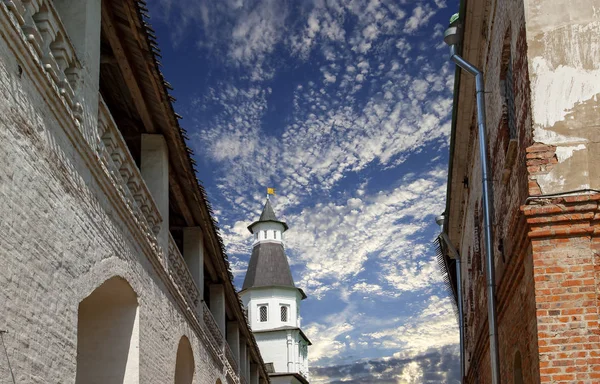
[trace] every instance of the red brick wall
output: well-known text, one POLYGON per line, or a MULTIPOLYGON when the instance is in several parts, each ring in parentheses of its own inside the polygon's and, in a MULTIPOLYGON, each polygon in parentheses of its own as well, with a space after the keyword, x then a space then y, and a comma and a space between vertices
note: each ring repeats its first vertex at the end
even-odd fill
POLYGON ((592 196, 577 196, 553 199, 544 199, 523 207, 530 229, 528 234, 531 240, 533 255, 538 338, 541 383, 600 383, 600 332, 598 328, 598 289, 600 281, 600 220, 600 194, 592 196))

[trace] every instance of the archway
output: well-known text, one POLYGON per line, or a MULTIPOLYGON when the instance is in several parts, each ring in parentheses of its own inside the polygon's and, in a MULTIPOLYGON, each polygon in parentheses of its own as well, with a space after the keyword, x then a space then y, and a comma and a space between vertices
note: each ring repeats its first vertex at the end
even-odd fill
POLYGON ((513 370, 514 381, 513 379, 514 384, 522 384, 524 383, 523 379, 522 366, 522 360, 521 355, 519 351, 518 350, 515 354, 514 361, 514 372, 513 370))
POLYGON ((175 372, 175 384, 191 384, 193 381, 194 372, 195 368, 194 360, 192 348, 188 338, 184 336, 180 340, 177 352, 175 372))
POLYGON ((105 282, 79 303, 77 338, 77 365, 76 384, 139 384, 139 320, 137 300, 137 296, 127 281, 120 277, 113 277, 105 282))

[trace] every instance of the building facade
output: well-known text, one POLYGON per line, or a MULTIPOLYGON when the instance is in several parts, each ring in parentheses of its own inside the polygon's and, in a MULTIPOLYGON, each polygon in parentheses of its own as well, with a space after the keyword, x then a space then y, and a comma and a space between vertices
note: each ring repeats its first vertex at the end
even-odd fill
POLYGON ((301 328, 300 303, 306 296, 303 290, 295 286, 284 248, 284 233, 288 228, 286 223, 278 220, 268 198, 259 220, 251 224, 248 228, 255 238, 248 268, 240 295, 247 312, 250 325, 267 366, 272 383, 305 384, 309 383, 308 358, 308 348, 311 343, 301 328))
POLYGON ((0 262, 0 326, 3 346, 0 381, 23 383, 130 384, 137 383, 268 383, 268 374, 236 293, 217 228, 202 186, 198 183, 191 154, 171 104, 170 87, 159 71, 158 50, 143 1, 125 0, 0 0, 0 262))
MULTIPOLYGON (((600 128, 600 4, 595 0, 462 0, 459 23, 464 31, 458 53, 484 73, 489 159, 492 190, 493 258, 495 271, 500 370, 502 383, 600 383, 600 333, 598 321, 598 289, 600 285, 600 128)), ((481 162, 479 157, 474 78, 458 69, 455 80, 453 121, 445 229, 461 257, 462 282, 452 278, 453 289, 462 284, 465 332, 465 383, 491 383, 484 248, 481 162)), ((454 278, 456 264, 447 258, 448 274, 454 278)))

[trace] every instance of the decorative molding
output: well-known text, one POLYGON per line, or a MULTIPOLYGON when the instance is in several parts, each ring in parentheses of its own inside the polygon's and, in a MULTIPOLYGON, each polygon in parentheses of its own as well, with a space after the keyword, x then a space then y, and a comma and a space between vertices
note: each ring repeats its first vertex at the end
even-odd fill
POLYGON ((98 122, 98 137, 96 153, 120 195, 122 200, 134 217, 136 222, 155 251, 161 253, 156 239, 163 220, 156 204, 120 132, 100 94, 99 97, 98 122))
POLYGON ((199 302, 199 291, 188 268, 186 263, 170 233, 169 234, 168 257, 168 270, 171 278, 179 288, 180 292, 184 297, 192 308, 196 308, 199 302))
POLYGON ((75 89, 78 83, 81 70, 81 66, 65 28, 51 0, 2 0, 4 10, 12 14, 13 26, 18 30, 22 39, 29 49, 29 53, 37 64, 45 73, 48 81, 59 97, 73 119, 81 126, 83 115, 83 108, 75 96, 75 89))

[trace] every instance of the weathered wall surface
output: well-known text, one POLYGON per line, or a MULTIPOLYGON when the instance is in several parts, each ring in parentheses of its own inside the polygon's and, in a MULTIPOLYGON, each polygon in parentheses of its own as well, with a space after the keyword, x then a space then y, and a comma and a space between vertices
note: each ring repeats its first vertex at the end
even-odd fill
MULTIPOLYGON (((488 146, 493 193, 494 264, 496 268, 498 328, 502 381, 508 383, 514 380, 513 373, 518 359, 525 383, 539 382, 539 362, 537 350, 536 312, 531 251, 527 244, 525 222, 519 207, 528 196, 526 152, 532 141, 527 47, 524 8, 519 2, 505 0, 468 2, 469 9, 466 17, 463 56, 484 71, 485 79, 488 146), (515 130, 510 132, 506 89, 507 69, 510 65, 512 72, 512 102, 515 130), (482 30, 486 38, 481 38, 482 30)), ((482 192, 482 183, 475 110, 468 105, 475 106, 474 83, 463 71, 459 104, 458 140, 468 141, 468 154, 461 173, 456 168, 452 178, 465 179, 461 190, 453 191, 452 199, 464 199, 463 217, 450 218, 461 222, 460 238, 454 239, 463 258, 463 285, 466 328, 466 374, 468 383, 491 383, 488 331, 482 192)))
MULTIPOLYGON (((488 0, 467 3, 463 56, 485 72, 487 125, 493 192, 493 223, 501 370, 503 382, 515 382, 517 373, 522 376, 523 382, 594 383, 599 381, 598 288, 600 282, 598 269, 599 193, 561 198, 531 199, 527 197, 600 187, 600 48, 600 4, 593 0, 564 1, 560 0, 488 0), (515 132, 507 130, 506 74, 507 62, 512 64, 515 132)), ((451 232, 463 258, 463 286, 466 323, 467 383, 491 383, 490 372, 484 251, 481 178, 474 110, 473 83, 464 73, 461 82, 458 114, 457 139, 469 152, 455 155, 453 179, 451 219, 459 229, 451 232), (456 187, 456 180, 463 180, 464 186, 456 187)))
POLYGON ((600 189, 600 170, 597 165, 600 161, 600 5, 597 0, 525 0, 529 70, 530 74, 534 138, 535 142, 549 147, 546 157, 530 166, 530 178, 538 184, 532 186, 532 194, 558 193, 582 189, 600 189))
MULTIPOLYGON (((105 281, 114 276, 122 276, 137 294, 139 317, 139 383, 173 383, 178 343, 183 334, 191 340, 196 366, 195 383, 213 383, 220 377, 223 382, 222 367, 217 366, 183 316, 173 298, 110 202, 107 191, 102 190, 92 171, 94 165, 86 163, 64 131, 64 124, 71 124, 60 117, 55 106, 48 105, 54 94, 44 91, 39 85, 40 78, 24 63, 16 59, 14 44, 0 24, 0 261, 0 328, 10 332, 3 336, 17 383, 74 383, 76 370, 78 304, 105 281)), ((6 379, 11 377, 4 361, 0 365, 0 377, 6 379)))

